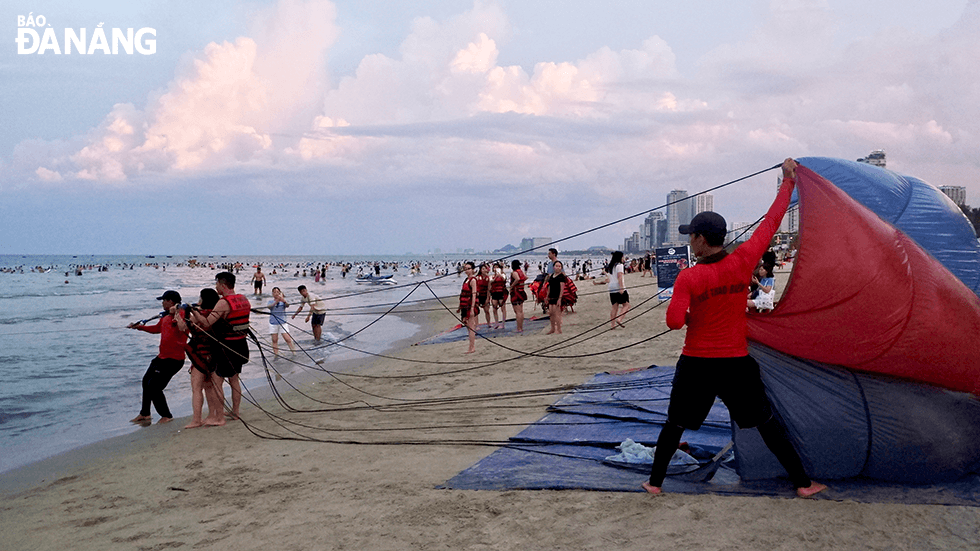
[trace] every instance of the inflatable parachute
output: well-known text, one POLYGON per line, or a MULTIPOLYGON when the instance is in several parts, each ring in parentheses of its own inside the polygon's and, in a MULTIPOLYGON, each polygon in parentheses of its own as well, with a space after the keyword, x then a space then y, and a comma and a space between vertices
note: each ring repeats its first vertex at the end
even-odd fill
MULTIPOLYGON (((957 479, 980 468, 980 248, 971 224, 953 202, 931 184, 867 164, 828 158, 798 158, 797 189, 800 216, 799 245, 792 273, 775 311, 749 315, 750 353, 759 361, 770 398, 814 479, 861 477, 897 482, 926 483, 957 479)), ((754 431, 735 429, 735 439, 740 475, 747 480, 777 476, 781 469, 754 431)))

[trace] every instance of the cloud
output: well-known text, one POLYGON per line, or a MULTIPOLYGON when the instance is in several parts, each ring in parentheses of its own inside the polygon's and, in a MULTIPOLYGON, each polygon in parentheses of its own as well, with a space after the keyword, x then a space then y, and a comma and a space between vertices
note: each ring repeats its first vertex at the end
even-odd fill
POLYGON ((323 0, 283 0, 256 15, 251 37, 240 37, 232 42, 210 43, 199 53, 185 59, 167 88, 151 96, 144 111, 129 104, 116 104, 100 126, 92 130, 79 150, 43 161, 36 174, 50 182, 56 166, 64 178, 118 183, 141 174, 208 170, 275 158, 273 144, 276 134, 302 133, 317 109, 327 84, 325 60, 328 49, 337 38, 334 4, 323 0))
POLYGON ((144 109, 120 103, 88 135, 54 143, 31 141, 19 145, 10 164, 30 177, 54 185, 80 179, 118 185, 145 174, 203 174, 232 170, 305 172, 318 192, 357 195, 381 189, 441 191, 466 187, 476 194, 501 190, 562 191, 612 202, 642 194, 656 198, 674 188, 704 186, 769 166, 787 156, 824 155, 855 158, 884 147, 897 167, 924 166, 926 179, 938 173, 937 158, 975 169, 980 106, 973 100, 980 95, 980 9, 974 1, 956 26, 931 37, 885 31, 853 41, 840 40, 840 22, 824 0, 772 1, 767 17, 741 41, 711 48, 690 75, 679 71, 672 46, 656 35, 618 51, 601 45, 584 58, 570 61, 541 60, 532 66, 501 65, 502 52, 513 47, 510 21, 499 4, 477 1, 471 9, 445 20, 418 17, 394 54, 366 54, 353 73, 331 83, 325 58, 339 31, 334 6, 326 1, 283 0, 257 15, 247 37, 210 45, 185 60, 168 86, 149 99, 144 109))

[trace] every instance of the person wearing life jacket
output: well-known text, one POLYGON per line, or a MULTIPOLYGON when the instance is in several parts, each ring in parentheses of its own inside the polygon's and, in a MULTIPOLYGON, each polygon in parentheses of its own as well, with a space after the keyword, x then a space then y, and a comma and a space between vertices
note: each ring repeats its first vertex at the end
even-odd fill
MULTIPOLYGON (((192 408, 193 414, 192 421, 183 428, 188 429, 204 426, 206 422, 218 422, 224 420, 224 410, 222 400, 217 394, 215 386, 212 381, 213 364, 211 358, 211 348, 213 337, 188 321, 178 318, 177 322, 178 328, 189 332, 190 337, 185 346, 185 351, 191 362, 191 376, 192 408), (208 406, 208 415, 206 419, 202 419, 203 404, 206 398, 208 406)), ((203 288, 200 293, 200 298, 195 308, 205 317, 212 311, 220 298, 216 290, 211 288, 203 288)))
POLYGON ((469 342, 469 347, 466 354, 475 353, 475 340, 476 336, 475 329, 479 311, 476 298, 477 293, 476 278, 474 275, 474 263, 467 261, 463 266, 466 277, 461 290, 457 312, 459 312, 462 323, 467 326, 469 342))
MULTIPOLYGON (((212 381, 216 387, 218 396, 223 400, 223 383, 227 378, 232 391, 232 419, 238 419, 241 399, 241 388, 239 378, 243 365, 250 359, 246 338, 249 328, 250 303, 244 296, 235 292, 235 275, 229 272, 221 272, 215 276, 215 288, 221 297, 211 312, 206 317, 195 311, 192 315, 194 324, 201 329, 210 331, 213 336, 211 354, 214 370, 212 381)), ((208 425, 225 425, 223 418, 218 421, 206 421, 208 425)))
POLYGON ((506 302, 508 294, 506 280, 503 274, 503 269, 501 263, 495 263, 492 278, 490 282, 490 298, 493 309, 494 321, 495 325, 503 330, 506 320, 506 302), (498 309, 500 309, 502 314, 502 318, 498 319, 498 309))
POLYGON ((527 294, 525 290, 525 284, 527 277, 522 269, 521 261, 517 260, 513 260, 511 265, 512 267, 510 289, 510 300, 515 313, 516 323, 518 332, 523 332, 524 313, 523 308, 523 304, 527 299, 527 294))
POLYGON ((489 286, 490 281, 489 272, 489 266, 484 263, 479 266, 479 272, 475 279, 477 294, 477 301, 478 307, 484 311, 487 324, 489 327, 490 321, 489 286))

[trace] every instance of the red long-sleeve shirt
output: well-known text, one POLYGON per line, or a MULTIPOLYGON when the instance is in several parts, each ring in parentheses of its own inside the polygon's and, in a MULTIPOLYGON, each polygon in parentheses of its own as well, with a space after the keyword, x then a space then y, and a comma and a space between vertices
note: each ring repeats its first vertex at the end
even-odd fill
POLYGON ((154 334, 161 334, 161 338, 158 357, 166 359, 185 360, 185 346, 188 337, 186 333, 179 330, 172 315, 167 314, 155 325, 149 326, 145 325, 138 328, 146 332, 154 334))
POLYGON ((688 356, 712 358, 739 357, 747 355, 747 333, 746 300, 752 272, 765 252, 787 209, 795 183, 791 178, 784 178, 782 186, 764 219, 748 241, 717 262, 700 262, 693 267, 681 271, 676 279, 672 298, 666 313, 666 324, 672 329, 680 329, 686 323, 688 327, 683 354, 688 356))

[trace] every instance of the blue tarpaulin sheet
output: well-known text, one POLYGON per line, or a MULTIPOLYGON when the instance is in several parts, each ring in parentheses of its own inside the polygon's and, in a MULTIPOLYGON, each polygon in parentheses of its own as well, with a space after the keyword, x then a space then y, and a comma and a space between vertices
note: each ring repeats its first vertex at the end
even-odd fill
MULTIPOLYGON (((648 476, 644 467, 618 465, 604 460, 618 453, 616 446, 628 438, 653 447, 665 419, 673 367, 653 367, 647 369, 618 374, 602 373, 555 402, 541 419, 511 438, 510 444, 497 450, 446 482, 442 489, 502 490, 570 489, 608 491, 642 491, 640 485, 648 476)), ((921 485, 883 482, 860 478, 851 478, 829 481, 830 489, 820 495, 822 499, 849 500, 861 502, 938 504, 980 506, 980 476, 970 475, 955 482, 921 485)), ((786 478, 745 481, 739 477, 734 467, 736 460, 722 462, 711 480, 692 481, 683 476, 668 476, 664 484, 665 491, 674 493, 794 497, 796 493, 786 478)), ((726 407, 718 400, 701 431, 685 431, 683 439, 696 449, 710 454, 718 451, 732 439, 732 431, 726 407)))

